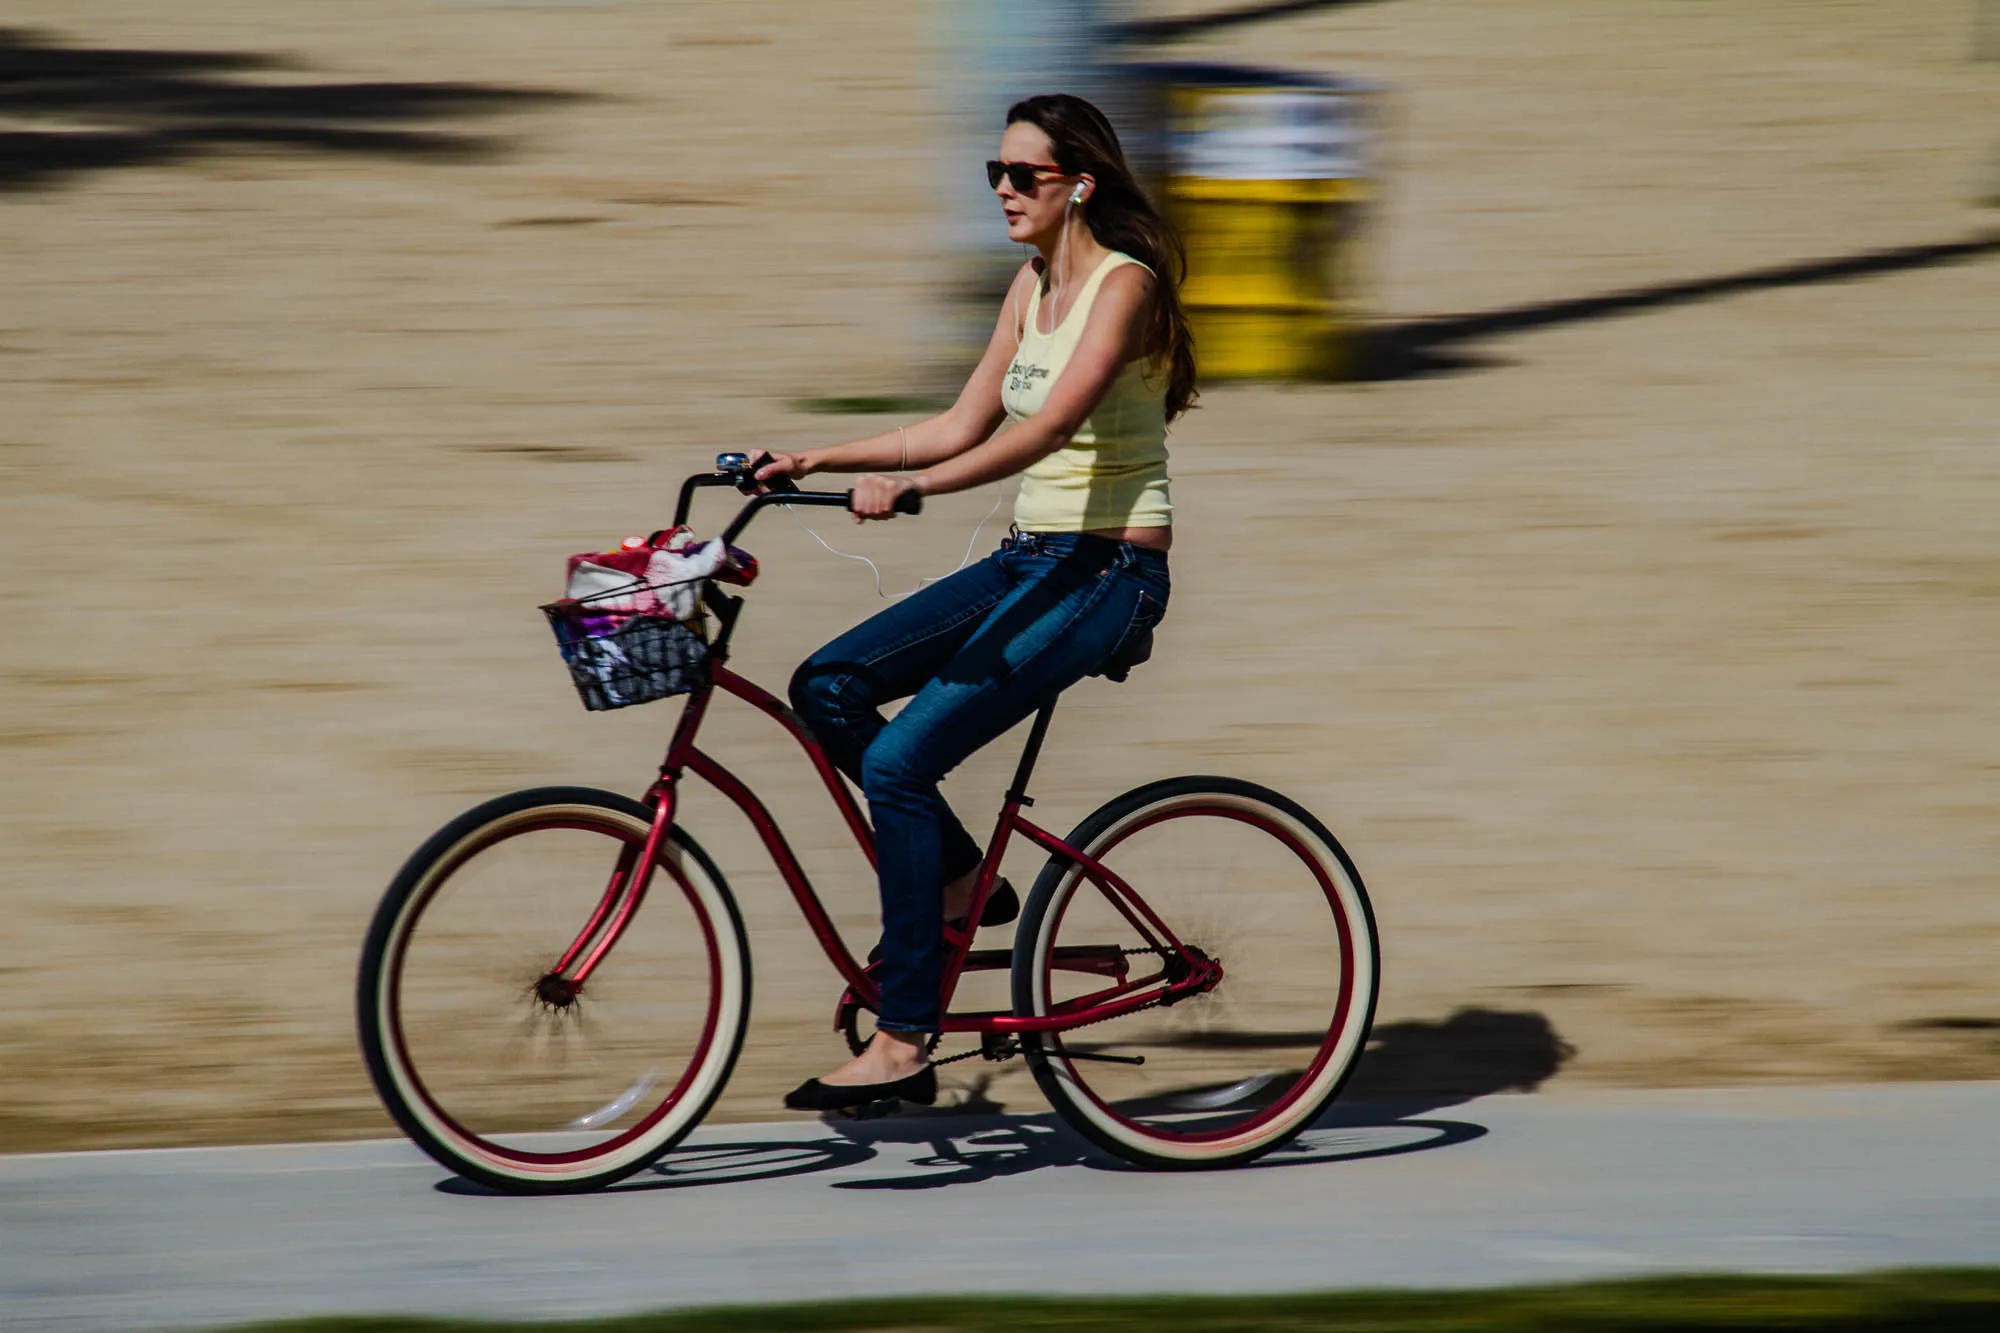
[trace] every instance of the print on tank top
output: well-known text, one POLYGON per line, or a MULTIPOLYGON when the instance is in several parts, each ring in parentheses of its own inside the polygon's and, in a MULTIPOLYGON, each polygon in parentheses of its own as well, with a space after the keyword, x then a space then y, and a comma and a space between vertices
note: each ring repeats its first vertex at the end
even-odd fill
POLYGON ((1008 369, 1008 391, 1017 393, 1033 388, 1035 381, 1049 378, 1051 371, 1049 367, 1039 364, 1029 362, 1017 352, 1017 356, 1008 369))

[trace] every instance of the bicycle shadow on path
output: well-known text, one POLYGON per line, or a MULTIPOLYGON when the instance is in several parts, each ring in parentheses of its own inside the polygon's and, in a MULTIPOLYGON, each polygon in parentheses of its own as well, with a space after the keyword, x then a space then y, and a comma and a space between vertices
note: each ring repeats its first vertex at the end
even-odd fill
MULTIPOLYGON (((1494 1093, 1534 1090, 1557 1072, 1573 1051, 1541 1013, 1462 1008, 1444 1020, 1379 1025, 1344 1093, 1297 1140, 1240 1169, 1255 1170, 1357 1161, 1455 1146, 1486 1136, 1486 1127, 1466 1120, 1433 1118, 1427 1113, 1494 1093)), ((872 1121, 829 1121, 846 1142, 871 1149, 882 1143, 927 1143, 930 1153, 907 1162, 921 1173, 831 1183, 836 1189, 928 1189, 1011 1176, 1050 1167, 1079 1166, 1111 1171, 1143 1171, 1088 1143, 1051 1111, 1018 1117, 978 1111, 979 1083, 967 1106, 872 1121)))
MULTIPOLYGON (((1076 1166, 1105 1171, 1141 1171, 1089 1143, 1051 1112, 1012 1114, 985 1096, 992 1076, 984 1076, 961 1104, 870 1119, 826 1119, 824 1138, 712 1141, 680 1147, 645 1172, 606 1191, 616 1193, 683 1189, 840 1172, 879 1161, 884 1175, 828 1180, 829 1189, 928 1190, 1018 1176, 1046 1169, 1076 1166), (913 1157, 898 1150, 913 1146, 924 1150, 913 1157)), ((1532 1091, 1557 1073, 1573 1052, 1542 1013, 1468 1008, 1436 1021, 1409 1021, 1378 1026, 1347 1090, 1296 1141, 1241 1169, 1258 1170, 1351 1162, 1451 1147, 1485 1137, 1487 1128, 1469 1120, 1434 1117, 1435 1111, 1495 1093, 1532 1091)), ((453 1177, 435 1187, 444 1193, 494 1197, 488 1189, 453 1177)))

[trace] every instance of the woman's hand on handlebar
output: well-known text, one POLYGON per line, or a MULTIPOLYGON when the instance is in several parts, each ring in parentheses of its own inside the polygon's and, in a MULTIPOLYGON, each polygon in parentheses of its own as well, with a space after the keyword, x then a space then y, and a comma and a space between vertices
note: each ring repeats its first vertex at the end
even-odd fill
POLYGON ((763 484, 770 478, 779 477, 797 479, 809 475, 812 470, 804 454, 780 453, 769 453, 755 470, 753 476, 760 485, 759 490, 771 489, 763 484))
POLYGON ((857 522, 891 518, 898 512, 915 512, 915 508, 904 496, 921 497, 922 491, 913 477, 905 475, 864 474, 858 477, 850 496, 849 507, 857 522))

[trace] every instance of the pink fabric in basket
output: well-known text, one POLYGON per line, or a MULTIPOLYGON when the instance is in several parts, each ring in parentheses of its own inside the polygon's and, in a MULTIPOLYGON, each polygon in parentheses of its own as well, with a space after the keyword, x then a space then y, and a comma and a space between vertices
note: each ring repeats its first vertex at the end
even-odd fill
POLYGON ((585 602, 592 620, 603 618, 619 620, 632 615, 662 616, 684 621, 693 619, 698 611, 701 579, 719 577, 734 583, 748 583, 756 576, 755 558, 726 546, 718 540, 700 542, 687 528, 675 528, 654 545, 629 543, 611 552, 575 554, 568 559, 566 598, 585 602))

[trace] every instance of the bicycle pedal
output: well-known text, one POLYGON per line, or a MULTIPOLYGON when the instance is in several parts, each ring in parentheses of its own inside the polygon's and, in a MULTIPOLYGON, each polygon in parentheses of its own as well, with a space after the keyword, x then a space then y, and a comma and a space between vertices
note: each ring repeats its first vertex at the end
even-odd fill
POLYGON ((883 1118, 895 1114, 902 1106, 899 1098, 884 1098, 845 1109, 841 1114, 844 1119, 859 1121, 883 1118))
POLYGON ((994 1032, 987 1032, 981 1034, 981 1047, 979 1053, 982 1058, 991 1062, 1002 1062, 1013 1058, 1022 1054, 1022 1048, 1017 1038, 994 1032))

